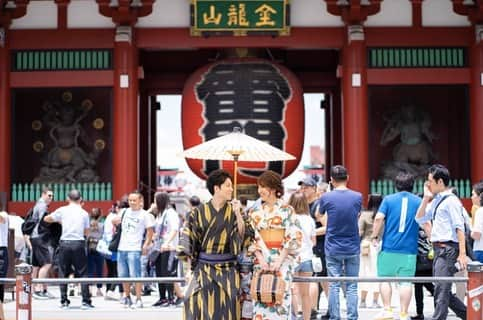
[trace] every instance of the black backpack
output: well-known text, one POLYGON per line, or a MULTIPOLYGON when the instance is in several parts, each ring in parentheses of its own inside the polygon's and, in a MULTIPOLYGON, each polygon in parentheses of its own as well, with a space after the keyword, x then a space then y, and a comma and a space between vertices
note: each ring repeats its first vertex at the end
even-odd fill
POLYGON ((430 255, 430 251, 432 250, 432 246, 425 233, 421 228, 418 233, 419 233, 418 238, 418 248, 416 268, 417 271, 428 271, 432 270, 433 259, 430 255))
POLYGON ((34 207, 31 207, 27 212, 25 219, 21 226, 21 230, 23 235, 31 235, 37 223, 33 218, 34 207))

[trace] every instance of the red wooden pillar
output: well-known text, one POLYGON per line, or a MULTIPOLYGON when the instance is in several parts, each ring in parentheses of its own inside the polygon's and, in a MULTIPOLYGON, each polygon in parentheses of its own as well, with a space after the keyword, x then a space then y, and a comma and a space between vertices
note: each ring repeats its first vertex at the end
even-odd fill
POLYGON ((343 162, 348 170, 349 176, 349 186, 353 189, 362 193, 365 198, 369 191, 368 139, 368 108, 367 85, 366 54, 366 47, 364 39, 364 33, 362 25, 351 25, 347 27, 348 33, 348 40, 343 49, 342 66, 342 116, 343 122, 342 126, 343 138, 343 162))
POLYGON ((113 157, 112 161, 113 179, 113 198, 118 199, 124 194, 132 191, 138 187, 138 78, 137 74, 138 58, 138 51, 135 43, 134 28, 122 26, 117 28, 114 49, 114 73, 113 104, 113 157))
POLYGON ((3 194, 6 195, 7 200, 10 199, 11 171, 11 107, 10 84, 10 54, 8 46, 7 29, 2 28, 0 27, 0 106, 0 200, 3 194))
MULTIPOLYGON (((339 84, 334 90, 332 96, 332 101, 330 115, 330 126, 331 134, 330 132, 331 141, 330 145, 331 151, 331 156, 329 164, 331 166, 343 163, 342 138, 342 104, 341 89, 339 84)), ((329 173, 330 168, 327 168, 326 172, 329 173)))
POLYGON ((472 46, 470 54, 471 79, 470 94, 470 137, 471 169, 471 181, 476 182, 483 178, 483 145, 482 141, 483 133, 483 61, 483 25, 476 25, 476 31, 477 39, 476 43, 472 46))

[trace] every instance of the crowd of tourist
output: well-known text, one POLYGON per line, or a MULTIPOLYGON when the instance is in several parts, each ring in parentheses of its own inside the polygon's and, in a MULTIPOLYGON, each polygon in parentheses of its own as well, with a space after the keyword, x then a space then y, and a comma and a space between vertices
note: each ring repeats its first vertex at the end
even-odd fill
MULTIPOLYGON (((441 165, 434 165, 429 169, 423 195, 413 195, 414 176, 401 171, 395 178, 396 193, 385 196, 370 194, 366 205, 361 193, 348 187, 349 173, 345 167, 338 165, 330 169, 329 183, 319 182, 310 177, 301 180, 297 191, 285 198, 281 177, 271 170, 265 171, 257 180, 259 200, 246 203, 232 198, 234 188, 231 175, 223 170, 212 171, 207 180, 207 187, 213 198, 202 204, 196 196, 191 199, 191 209, 186 212, 177 212, 167 193, 157 192, 147 211, 142 193, 134 191, 114 203, 108 214, 95 207, 89 214, 83 208, 82 196, 78 190, 71 190, 67 196, 68 204, 49 213, 49 205, 55 194, 46 186, 27 220, 34 221, 31 230, 20 236, 22 219, 0 210, 0 276, 5 277, 8 263, 8 226, 17 229, 16 258, 30 262, 34 267, 34 277, 114 277, 132 278, 134 283, 81 285, 82 309, 93 309, 92 297, 97 296, 109 300, 119 300, 125 308, 143 309, 143 295, 151 295, 157 286, 159 298, 151 307, 184 306, 184 319, 341 319, 340 293, 342 289, 346 302, 347 319, 359 319, 359 308, 380 309, 375 319, 424 319, 423 288, 427 289, 436 301, 432 319, 446 319, 450 308, 460 319, 466 319, 465 295, 453 295, 452 284, 442 282, 414 284, 416 314, 410 316, 408 310, 413 294, 413 284, 403 278, 417 276, 452 276, 465 270, 470 258, 483 262, 483 182, 475 183, 472 192, 471 218, 449 184, 450 176, 448 169, 441 165), (268 272, 281 277, 285 284, 279 300, 268 302, 257 296, 251 296, 246 284, 241 284, 237 264, 242 254, 252 263, 252 277, 268 272), (324 282, 292 282, 294 276, 398 277, 399 306, 391 306, 393 287, 392 283, 324 282), (142 284, 134 280, 140 277, 185 277, 187 285, 164 283, 142 284), (328 308, 325 313, 319 314, 322 292, 327 300, 328 308), (248 293, 243 298, 251 303, 248 309, 240 303, 240 292, 248 293), (108 245, 115 241, 119 241, 115 250, 108 245)), ((69 296, 76 294, 77 286, 61 285, 60 305, 66 309, 70 307, 69 296)), ((35 299, 53 299, 46 285, 37 285, 32 293, 35 299)), ((3 303, 3 286, 0 286, 0 299, 3 303)))

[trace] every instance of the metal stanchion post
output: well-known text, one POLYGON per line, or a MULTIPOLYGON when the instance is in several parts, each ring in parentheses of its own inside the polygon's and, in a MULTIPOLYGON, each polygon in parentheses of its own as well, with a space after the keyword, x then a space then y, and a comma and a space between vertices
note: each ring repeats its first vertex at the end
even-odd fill
POLYGON ((32 266, 26 263, 22 263, 15 266, 16 280, 16 320, 32 320, 32 310, 31 306, 32 300, 32 266))
POLYGON ((467 308, 467 320, 483 319, 483 312, 482 308, 483 298, 483 264, 475 261, 468 264, 468 278, 469 276, 468 285, 467 308))

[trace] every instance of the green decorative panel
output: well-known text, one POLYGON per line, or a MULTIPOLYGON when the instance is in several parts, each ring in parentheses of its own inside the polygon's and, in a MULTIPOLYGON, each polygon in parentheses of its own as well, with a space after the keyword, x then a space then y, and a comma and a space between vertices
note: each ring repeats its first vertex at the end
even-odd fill
POLYGON ((467 52, 466 48, 455 47, 439 48, 423 48, 368 48, 368 64, 369 68, 462 68, 468 66, 467 52))
POLYGON ((206 32, 214 34, 219 33, 231 33, 235 35, 246 35, 251 33, 264 32, 276 32, 280 35, 287 35, 289 31, 289 0, 239 0, 235 1, 231 0, 192 0, 191 11, 191 31, 192 35, 201 35, 206 32))
MULTIPOLYGON (((77 184, 50 184, 49 187, 53 189, 54 197, 54 201, 64 201, 67 197, 69 191, 75 188, 81 192, 82 196, 85 201, 105 201, 112 200, 112 183, 79 183, 77 184)), ((14 183, 11 190, 11 200, 14 202, 30 202, 35 201, 40 197, 42 184, 34 183, 30 184, 14 183)))
MULTIPOLYGON (((397 192, 395 188, 393 180, 384 179, 379 180, 371 180, 370 185, 370 194, 380 194, 384 196, 397 192)), ((471 198, 471 184, 469 179, 454 179, 450 181, 450 187, 455 187, 457 191, 460 198, 471 198)), ((424 184, 424 180, 416 180, 413 189, 413 193, 418 194, 423 194, 424 184)))
POLYGON ((12 71, 56 71, 79 70, 108 70, 112 69, 112 50, 28 50, 30 51, 22 50, 20 51, 14 51, 12 54, 12 71))

